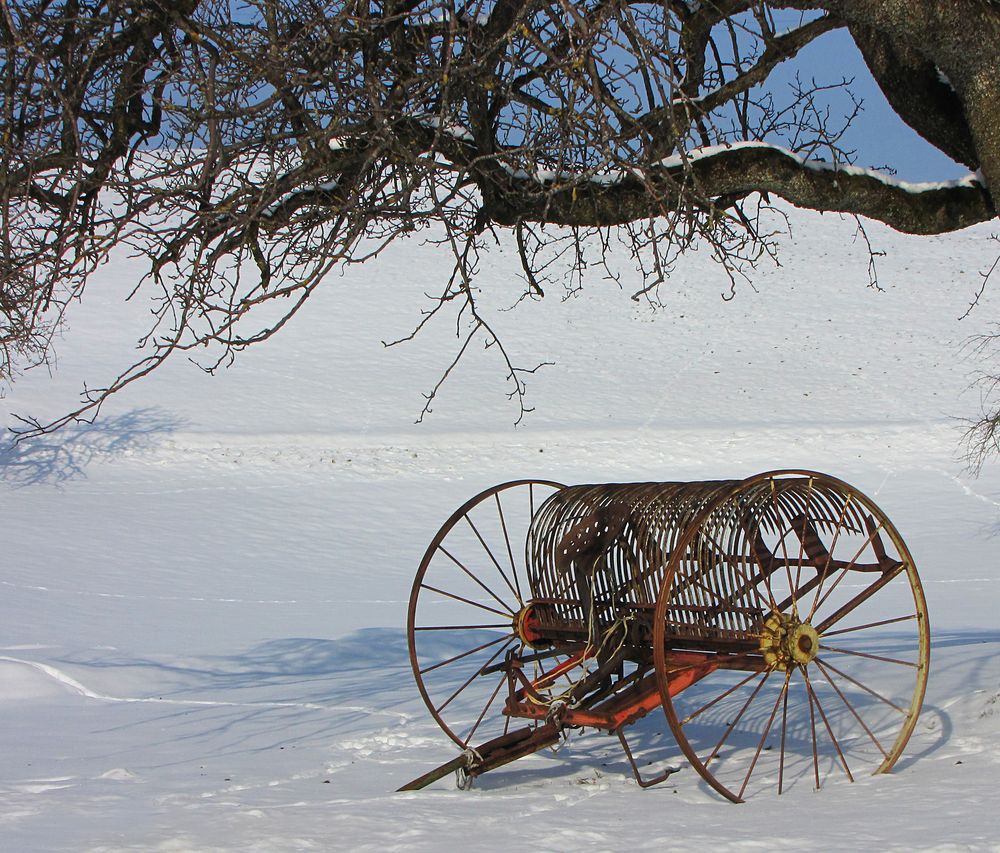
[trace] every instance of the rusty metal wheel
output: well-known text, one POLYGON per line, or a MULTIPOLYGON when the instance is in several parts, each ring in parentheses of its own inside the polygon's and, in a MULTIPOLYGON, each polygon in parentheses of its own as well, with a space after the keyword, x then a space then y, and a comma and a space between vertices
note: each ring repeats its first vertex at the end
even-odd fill
POLYGON ((803 783, 819 789, 827 780, 888 771, 899 758, 915 726, 924 695, 929 665, 929 631, 925 599, 912 557, 895 527, 869 498, 842 481, 815 472, 781 471, 758 475, 735 485, 705 508, 681 537, 666 569, 655 612, 653 648, 658 683, 668 723, 684 756, 714 790, 736 803, 769 788, 780 793, 803 783))
MULTIPOLYGON (((518 630, 518 618, 526 613, 524 605, 530 597, 525 560, 527 534, 534 512, 562 485, 551 481, 519 480, 492 487, 469 500, 446 521, 428 547, 415 578, 409 603, 407 632, 411 665, 422 698, 444 732, 462 748, 508 732, 511 720, 503 715, 506 675, 498 669, 508 654, 522 654, 525 645, 518 630)), ((531 666, 553 667, 559 659, 542 657, 531 666)))

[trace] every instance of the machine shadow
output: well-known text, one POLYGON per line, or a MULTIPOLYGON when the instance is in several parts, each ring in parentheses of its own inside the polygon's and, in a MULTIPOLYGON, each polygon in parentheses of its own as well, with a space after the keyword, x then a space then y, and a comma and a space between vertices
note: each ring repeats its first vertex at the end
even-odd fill
POLYGON ((404 631, 372 627, 336 640, 290 637, 263 642, 237 654, 164 659, 128 657, 98 650, 62 660, 83 683, 98 685, 102 699, 142 712, 108 717, 108 724, 97 732, 103 735, 137 734, 160 767, 179 765, 191 761, 191 753, 220 757, 264 753, 277 748, 307 749, 320 756, 342 744, 361 742, 419 719, 422 706, 411 681, 404 631))
MULTIPOLYGON (((347 744, 387 741, 383 753, 361 759, 398 764, 398 782, 456 756, 456 747, 436 726, 419 698, 410 669, 406 635, 402 629, 368 628, 334 640, 298 636, 267 641, 234 655, 206 656, 180 662, 103 656, 67 661, 77 667, 121 671, 120 683, 143 681, 155 683, 160 706, 141 719, 131 719, 108 729, 154 725, 166 746, 172 741, 239 738, 225 749, 252 753, 287 745, 320 750, 347 744)), ((632 772, 616 738, 598 731, 574 732, 554 757, 548 749, 478 777, 474 787, 485 792, 552 783, 588 785, 604 783, 634 785, 632 772)), ((716 796, 696 772, 681 757, 661 709, 657 708, 628 728, 627 737, 643 775, 654 776, 667 765, 680 765, 682 771, 652 790, 666 790, 697 785, 706 795, 716 796)), ((947 710, 950 698, 930 689, 916 734, 894 769, 898 773, 940 751, 954 737, 955 727, 947 710)), ((960 681, 972 690, 988 686, 989 662, 995 660, 1000 646, 1000 631, 952 631, 935 638, 943 652, 951 647, 968 671, 960 681)), ((766 719, 749 729, 762 732, 766 719)), ((795 784, 808 784, 805 773, 795 784)))
POLYGON ((174 688, 160 695, 176 701, 197 697, 210 701, 258 703, 262 705, 284 703, 294 706, 326 705, 335 706, 341 702, 383 697, 387 706, 397 704, 402 691, 412 683, 407 656, 405 631, 385 628, 367 628, 335 640, 304 637, 292 637, 265 641, 239 654, 188 658, 181 662, 143 658, 95 658, 70 661, 75 664, 100 669, 138 669, 153 673, 152 680, 161 685, 169 684, 174 688))
MULTIPOLYGON (((956 724, 949 709, 956 700, 971 700, 976 693, 995 693, 996 685, 991 679, 1000 647, 1000 632, 987 630, 950 631, 935 635, 933 643, 938 653, 938 666, 948 671, 951 687, 935 692, 933 676, 914 733, 891 772, 902 773, 943 751, 956 735, 956 724), (962 691, 953 696, 954 684, 962 684, 962 691)), ((569 748, 561 750, 559 762, 535 761, 525 767, 506 766, 476 779, 476 786, 486 790, 499 790, 540 780, 571 779, 579 784, 593 784, 602 777, 618 776, 631 783, 632 774, 616 739, 592 732, 573 738, 569 748)), ((644 775, 655 775, 666 765, 679 766, 684 772, 671 777, 660 787, 673 790, 679 784, 697 784, 706 795, 716 796, 707 783, 696 774, 679 751, 658 708, 627 730, 629 740, 644 775)), ((799 724, 799 732, 788 726, 788 744, 795 743, 797 765, 790 754, 785 777, 786 790, 803 785, 811 788, 811 728, 799 724)), ((756 749, 767 728, 769 704, 747 727, 741 738, 726 745, 735 751, 756 749)), ((715 719, 711 710, 703 716, 717 739, 732 715, 721 710, 715 719)), ((851 718, 846 707, 832 710, 827 702, 837 695, 829 692, 822 697, 832 726, 851 718)), ((824 729, 819 729, 821 759, 830 767, 840 760, 828 745, 823 758, 824 729)), ((900 639, 890 634, 881 638, 880 651, 892 651, 900 639)), ((774 729, 762 755, 777 753, 778 733, 774 729)), ((846 780, 846 776, 835 771, 823 780, 823 787, 846 780)), ((867 717, 880 703, 875 700, 865 705, 857 704, 855 709, 867 717)), ((857 781, 865 778, 875 765, 866 769, 855 767, 857 781)), ((698 689, 690 689, 697 705, 698 689)), ((867 747, 864 736, 857 741, 867 747)))

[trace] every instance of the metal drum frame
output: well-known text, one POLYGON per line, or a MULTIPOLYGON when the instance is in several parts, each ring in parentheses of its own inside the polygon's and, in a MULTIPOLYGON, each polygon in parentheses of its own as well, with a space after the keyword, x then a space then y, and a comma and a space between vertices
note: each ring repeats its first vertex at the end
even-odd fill
POLYGON ((915 726, 925 691, 929 662, 929 631, 925 599, 912 557, 894 526, 873 501, 843 481, 815 471, 773 471, 742 480, 564 486, 550 481, 520 480, 490 488, 459 508, 431 541, 415 578, 408 611, 409 655, 420 694, 443 731, 463 750, 458 756, 400 789, 414 791, 455 770, 465 781, 558 742, 572 729, 590 727, 616 734, 638 783, 645 788, 667 779, 679 761, 696 770, 713 790, 736 803, 763 790, 783 791, 803 783, 819 789, 830 778, 888 771, 899 758, 915 726), (644 779, 624 733, 627 727, 660 706, 676 742, 664 773, 644 779))

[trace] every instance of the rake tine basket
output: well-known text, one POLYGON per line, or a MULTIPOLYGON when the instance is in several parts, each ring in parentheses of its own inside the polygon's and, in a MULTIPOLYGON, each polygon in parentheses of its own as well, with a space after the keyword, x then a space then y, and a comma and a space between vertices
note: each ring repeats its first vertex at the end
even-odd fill
POLYGON ((490 488, 456 510, 432 540, 417 572, 408 608, 409 655, 419 691, 435 720, 462 751, 457 757, 400 789, 414 791, 455 770, 465 781, 557 742, 572 728, 589 727, 617 735, 638 783, 646 788, 668 777, 679 759, 695 769, 715 791, 735 802, 765 789, 780 792, 803 782, 819 789, 828 778, 888 771, 899 758, 914 728, 925 691, 929 659, 929 629, 923 593, 912 558, 893 524, 871 500, 843 481, 814 471, 778 471, 730 481, 562 486, 550 481, 519 480, 490 488), (660 706, 676 742, 664 773, 644 780, 625 738, 626 727, 660 706))

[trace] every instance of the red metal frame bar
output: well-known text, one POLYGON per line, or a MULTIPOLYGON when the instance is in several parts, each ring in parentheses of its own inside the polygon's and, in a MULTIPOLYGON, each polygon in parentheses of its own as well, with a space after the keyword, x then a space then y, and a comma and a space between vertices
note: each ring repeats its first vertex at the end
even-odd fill
MULTIPOLYGON (((558 713, 559 722, 568 726, 587 726, 613 732, 643 717, 662 703, 654 672, 650 672, 630 686, 600 699, 596 704, 561 708, 558 713)), ((548 699, 538 693, 536 687, 543 686, 585 659, 588 653, 584 651, 576 654, 542 678, 533 683, 527 679, 517 661, 513 661, 509 671, 509 695, 503 712, 506 716, 548 721, 553 715, 553 709, 548 699)), ((739 657, 700 652, 672 652, 669 657, 671 668, 668 678, 670 695, 674 696, 720 668, 753 669, 764 666, 762 658, 759 663, 745 655, 739 657)))

